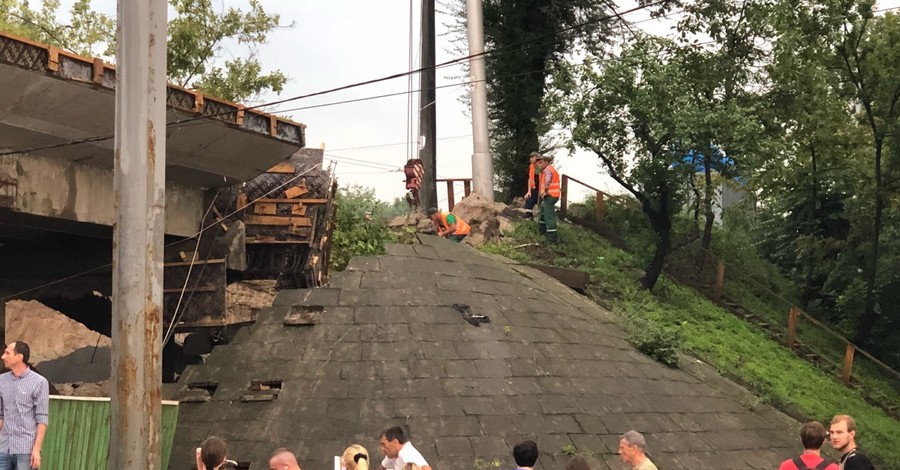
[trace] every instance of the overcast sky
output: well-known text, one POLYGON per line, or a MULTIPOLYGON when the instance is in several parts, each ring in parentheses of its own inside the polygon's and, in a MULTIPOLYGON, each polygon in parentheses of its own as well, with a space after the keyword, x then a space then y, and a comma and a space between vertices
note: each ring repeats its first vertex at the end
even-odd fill
MULTIPOLYGON (((391 75, 409 70, 410 38, 410 2, 397 0, 297 0, 287 1, 261 0, 267 11, 280 14, 284 25, 293 24, 292 28, 282 28, 270 34, 267 44, 258 51, 264 70, 281 69, 290 79, 280 96, 271 94, 259 97, 263 103, 391 75)), ((326 158, 338 163, 336 169, 341 186, 356 184, 374 188, 378 197, 388 202, 405 193, 401 168, 407 159, 408 100, 406 95, 307 109, 294 109, 393 93, 403 93, 411 89, 407 79, 403 78, 280 105, 267 111, 288 116, 307 125, 307 146, 313 147, 325 146, 326 158)), ((459 98, 467 92, 461 67, 447 67, 437 71, 437 86, 458 85, 437 89, 437 173, 439 178, 471 178, 471 120, 459 98)), ((561 171, 609 192, 620 193, 623 189, 602 173, 596 158, 584 152, 571 156, 562 150, 556 153, 556 166, 561 171)), ((439 4, 437 16, 438 31, 437 64, 465 55, 454 51, 447 25, 454 20, 439 4)), ((649 20, 646 10, 625 15, 629 21, 640 22, 637 27, 659 35, 667 35, 672 21, 649 20)), ((413 52, 418 65, 418 36, 419 0, 414 0, 413 52)), ((95 9, 115 15, 115 0, 94 0, 95 9)), ((248 50, 230 43, 222 52, 223 57, 245 55, 248 50)), ((633 0, 618 0, 618 10, 624 11, 636 6, 633 0)), ((446 188, 439 185, 439 204, 446 209, 446 188)), ((881 0, 880 7, 896 7, 900 0, 881 0)), ((224 5, 241 7, 247 3, 239 0, 224 0, 224 5)), ((73 0, 63 0, 63 9, 67 9, 73 0)), ((412 89, 418 89, 418 79, 413 80, 412 89)), ((569 189, 579 191, 578 185, 569 189)))

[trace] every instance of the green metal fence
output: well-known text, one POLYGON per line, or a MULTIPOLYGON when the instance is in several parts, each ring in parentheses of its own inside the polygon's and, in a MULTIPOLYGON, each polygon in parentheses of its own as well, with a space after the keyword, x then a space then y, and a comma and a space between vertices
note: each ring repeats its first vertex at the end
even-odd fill
MULTIPOLYGON (((73 397, 51 396, 49 416, 50 422, 42 450, 41 470, 106 470, 110 432, 110 398, 73 397)), ((167 468, 172 448, 178 413, 178 401, 163 401, 161 445, 162 468, 167 468)))

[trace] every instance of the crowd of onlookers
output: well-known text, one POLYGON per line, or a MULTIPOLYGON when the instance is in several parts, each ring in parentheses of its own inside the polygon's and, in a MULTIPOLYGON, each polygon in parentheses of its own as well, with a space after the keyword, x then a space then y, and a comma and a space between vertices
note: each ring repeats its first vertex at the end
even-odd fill
MULTIPOLYGON (((875 470, 869 459, 856 448, 856 423, 849 415, 837 415, 832 419, 829 431, 820 423, 815 421, 804 424, 799 432, 804 451, 798 456, 784 461, 778 470, 875 470), (840 453, 839 463, 834 463, 821 455, 821 448, 829 437, 833 448, 840 453)), ((378 470, 432 470, 423 456, 406 437, 403 428, 396 426, 384 430, 379 437, 380 450, 384 456, 378 465, 378 470)), ((620 436, 618 453, 623 463, 631 470, 658 470, 648 454, 645 438, 641 433, 631 430, 620 436)), ((222 470, 228 464, 226 443, 221 438, 209 437, 196 452, 197 470, 222 470)), ((538 445, 533 441, 528 440, 517 443, 514 447, 512 454, 518 470, 532 470, 539 458, 538 445)), ((370 456, 364 447, 354 444, 347 448, 340 458, 341 470, 370 470, 370 456)), ((289 449, 279 448, 274 451, 269 461, 269 470, 301 470, 297 458, 289 449)), ((589 460, 576 454, 568 460, 565 470, 591 470, 589 460)))
MULTIPOLYGON (((17 341, 9 344, 2 354, 3 365, 10 371, 0 375, 0 470, 21 470, 38 469, 41 464, 40 454, 48 424, 49 404, 49 383, 27 365, 31 350, 25 342, 17 341)), ((849 415, 837 415, 832 420, 828 430, 819 422, 808 422, 801 427, 800 437, 804 450, 799 456, 784 461, 778 470, 874 470, 872 463, 856 446, 856 422, 849 415), (831 445, 840 454, 839 463, 832 463, 819 452, 827 439, 830 439, 831 445)), ((402 427, 396 426, 384 430, 379 437, 380 450, 384 457, 378 465, 378 470, 432 470, 427 461, 408 439, 402 427)), ((639 432, 632 430, 623 434, 619 441, 618 454, 625 465, 634 470, 658 470, 648 454, 645 438, 639 432)), ((196 451, 196 466, 198 470, 218 470, 236 463, 228 459, 227 443, 218 437, 208 437, 196 451)), ((369 470, 370 458, 366 448, 353 444, 345 450, 340 458, 340 470, 369 470)), ((515 445, 512 453, 518 469, 532 470, 540 455, 535 441, 526 440, 515 445)), ((269 460, 270 470, 301 470, 296 455, 285 447, 274 450, 269 460)), ((566 470, 590 470, 590 464, 585 458, 575 455, 567 462, 566 470)))

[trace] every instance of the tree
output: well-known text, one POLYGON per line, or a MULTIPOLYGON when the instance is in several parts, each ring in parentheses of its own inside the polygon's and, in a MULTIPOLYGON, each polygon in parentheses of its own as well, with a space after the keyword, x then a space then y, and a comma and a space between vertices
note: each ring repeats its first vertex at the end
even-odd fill
POLYGON ((558 119, 571 130, 570 148, 580 147, 595 152, 611 177, 637 198, 657 238, 654 254, 641 281, 643 287, 651 289, 655 286, 672 245, 672 221, 683 200, 682 183, 694 167, 681 164, 684 155, 695 147, 693 126, 703 115, 693 105, 690 80, 691 73, 682 50, 668 40, 638 36, 633 42, 624 44, 622 52, 597 67, 589 60, 582 65, 569 68, 555 77, 555 85, 561 90, 556 98, 560 105, 556 111, 558 119))
MULTIPOLYGON (((547 136, 552 127, 544 100, 548 84, 548 78, 554 68, 564 63, 568 52, 580 45, 591 51, 597 50, 613 28, 614 21, 604 21, 610 14, 609 3, 584 0, 555 1, 551 0, 485 0, 483 8, 485 45, 488 52, 485 59, 492 155, 498 186, 510 199, 523 193, 526 186, 529 154, 534 151, 548 150, 551 145, 547 136)), ((458 36, 464 38, 466 33, 465 0, 457 0, 451 7, 457 20, 453 26, 458 36)))
MULTIPOLYGON (((697 2, 680 0, 661 4, 659 13, 678 7, 682 15, 676 30, 690 68, 696 72, 690 79, 696 107, 708 109, 704 125, 697 126, 698 136, 701 146, 692 151, 703 171, 703 185, 702 204, 705 216, 701 245, 705 250, 710 247, 714 222, 713 200, 715 193, 712 171, 716 169, 726 177, 734 177, 746 168, 748 162, 765 145, 757 117, 760 100, 758 90, 764 78, 763 68, 768 52, 759 43, 772 36, 773 30, 770 23, 771 5, 770 0, 747 0, 740 2, 729 0, 705 0, 697 2), (711 38, 701 44, 696 39, 698 35, 711 38), (722 161, 727 161, 728 165, 723 168, 722 161)), ((692 177, 691 181, 695 194, 700 193, 692 177)))
MULTIPOLYGON (((280 15, 267 13, 257 0, 249 0, 249 11, 244 11, 232 7, 220 13, 215 10, 212 0, 169 0, 176 15, 168 23, 168 78, 180 86, 197 88, 206 94, 231 101, 242 101, 253 98, 268 90, 280 93, 287 77, 278 70, 264 73, 254 49, 265 43, 268 33, 280 26, 280 15), (234 40, 252 50, 247 57, 220 61, 224 41, 234 40)), ((27 0, 0 0, 0 28, 25 37, 87 56, 99 55, 111 59, 115 52, 115 19, 92 10, 90 0, 77 0, 70 10, 70 23, 59 23, 59 0, 43 0, 40 11, 31 10, 27 0)))
POLYGON ((854 329, 855 342, 876 347, 884 342, 892 322, 900 321, 900 311, 891 290, 900 284, 900 270, 895 262, 898 251, 898 166, 896 136, 900 101, 900 52, 895 45, 900 37, 900 22, 895 14, 875 16, 872 1, 807 1, 787 0, 776 3, 778 38, 774 45, 770 76, 772 80, 773 124, 769 127, 781 133, 783 150, 762 167, 757 177, 775 214, 774 220, 793 232, 793 243, 770 244, 769 252, 804 284, 804 303, 824 308, 826 314, 854 329), (797 214, 787 220, 778 214, 797 214))
POLYGON ((77 0, 70 9, 70 24, 62 24, 58 22, 59 0, 44 0, 40 10, 36 11, 31 9, 27 1, 17 0, 0 0, 0 30, 5 31, 44 43, 54 45, 70 52, 87 56, 112 56, 115 52, 115 21, 107 15, 91 10, 91 0, 77 0))
POLYGON ((884 153, 887 144, 894 141, 894 134, 897 129, 900 110, 900 52, 897 44, 900 39, 900 17, 890 13, 881 18, 872 17, 872 2, 864 1, 857 5, 858 13, 842 9, 833 9, 833 13, 843 13, 847 19, 837 36, 833 38, 837 61, 846 92, 862 106, 861 117, 869 128, 873 150, 872 166, 874 185, 872 189, 872 217, 865 271, 865 306, 855 332, 855 340, 861 344, 869 344, 871 332, 881 312, 880 302, 879 267, 880 246, 889 187, 889 178, 893 178, 898 162, 887 162, 884 153))

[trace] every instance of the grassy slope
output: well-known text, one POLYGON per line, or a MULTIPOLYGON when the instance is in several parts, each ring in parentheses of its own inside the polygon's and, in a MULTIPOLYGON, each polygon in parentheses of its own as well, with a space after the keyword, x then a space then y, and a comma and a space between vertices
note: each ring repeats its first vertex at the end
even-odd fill
POLYGON ((516 226, 516 232, 500 243, 485 246, 483 250, 523 261, 535 261, 587 271, 592 278, 591 297, 618 314, 642 316, 663 329, 674 329, 682 336, 682 349, 749 384, 761 398, 793 414, 826 422, 835 414, 844 413, 854 416, 857 421, 862 449, 872 457, 882 469, 900 469, 900 423, 866 402, 859 394, 825 375, 753 327, 712 303, 693 290, 662 277, 653 294, 639 289, 636 282, 643 268, 635 257, 610 245, 608 241, 581 227, 562 224, 560 228, 562 242, 555 253, 540 247, 513 248, 520 244, 540 241, 534 222, 522 222, 516 226))

